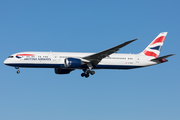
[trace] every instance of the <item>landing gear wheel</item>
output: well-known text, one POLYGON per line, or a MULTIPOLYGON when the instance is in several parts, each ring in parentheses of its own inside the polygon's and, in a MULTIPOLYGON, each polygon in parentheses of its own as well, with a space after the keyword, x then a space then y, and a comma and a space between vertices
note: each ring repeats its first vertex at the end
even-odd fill
POLYGON ((17 74, 21 73, 19 72, 21 71, 17 70, 17 74))
POLYGON ((84 77, 85 75, 85 73, 82 73, 81 76, 84 77))
POLYGON ((90 74, 93 75, 95 74, 95 71, 91 71, 90 74))
POLYGON ((81 70, 85 71, 80 75, 83 77, 84 77, 88 78, 90 74, 91 75, 94 75, 95 73, 95 71, 91 71, 93 67, 89 62, 87 65, 87 67, 90 69, 85 68, 81 70))
POLYGON ((89 74, 85 74, 85 77, 88 78, 89 76, 89 74))

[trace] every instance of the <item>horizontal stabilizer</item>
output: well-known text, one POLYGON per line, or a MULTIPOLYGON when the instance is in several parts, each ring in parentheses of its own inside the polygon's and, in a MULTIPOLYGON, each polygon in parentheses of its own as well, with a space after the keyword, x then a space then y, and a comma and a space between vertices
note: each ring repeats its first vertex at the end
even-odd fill
POLYGON ((176 54, 171 54, 169 55, 168 55, 156 58, 151 60, 151 61, 158 62, 165 62, 168 61, 164 59, 174 55, 176 54))

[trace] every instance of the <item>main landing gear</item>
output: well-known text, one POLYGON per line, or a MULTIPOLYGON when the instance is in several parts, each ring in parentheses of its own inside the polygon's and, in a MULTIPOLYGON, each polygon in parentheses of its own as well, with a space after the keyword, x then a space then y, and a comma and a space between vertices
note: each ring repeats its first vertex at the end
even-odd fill
POLYGON ((93 71, 85 69, 86 70, 82 70, 85 72, 80 75, 83 77, 84 77, 88 78, 89 76, 89 74, 94 75, 95 73, 95 71, 93 71))
POLYGON ((21 73, 20 72, 19 67, 15 67, 16 70, 17 68, 17 74, 21 73))
POLYGON ((95 73, 95 71, 92 71, 93 66, 92 65, 91 63, 87 63, 86 66, 87 64, 88 70, 87 69, 83 69, 84 73, 81 74, 82 77, 84 77, 88 78, 89 76, 89 74, 94 75, 95 73))

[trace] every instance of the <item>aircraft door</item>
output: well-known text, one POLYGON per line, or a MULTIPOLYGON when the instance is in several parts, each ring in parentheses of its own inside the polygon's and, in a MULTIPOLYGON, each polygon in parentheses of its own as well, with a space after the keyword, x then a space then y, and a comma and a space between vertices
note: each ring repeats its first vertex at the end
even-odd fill
POLYGON ((59 63, 60 61, 60 59, 58 55, 57 54, 53 54, 52 57, 52 62, 55 63, 59 63))
POLYGON ((137 56, 135 58, 135 63, 137 66, 140 62, 140 58, 141 57, 137 56))

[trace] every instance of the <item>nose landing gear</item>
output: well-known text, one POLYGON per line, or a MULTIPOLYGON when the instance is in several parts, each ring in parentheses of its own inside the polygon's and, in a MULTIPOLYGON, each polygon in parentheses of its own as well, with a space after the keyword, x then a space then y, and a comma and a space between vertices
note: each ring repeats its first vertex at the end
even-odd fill
POLYGON ((17 74, 21 73, 20 72, 19 67, 15 67, 16 70, 17 68, 17 74))
POLYGON ((20 70, 17 70, 17 74, 21 73, 20 72, 20 70))

